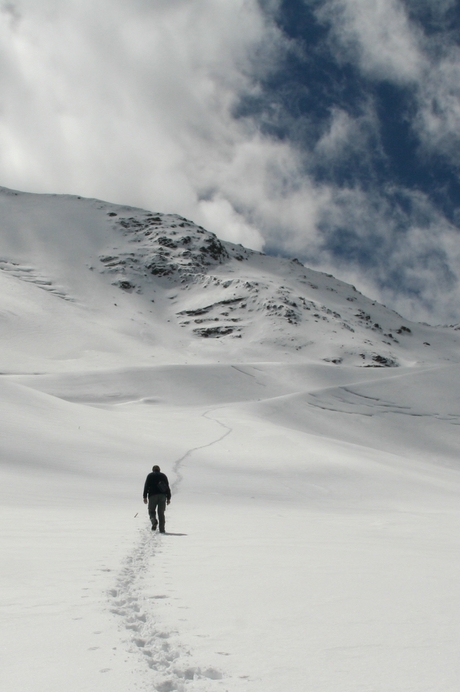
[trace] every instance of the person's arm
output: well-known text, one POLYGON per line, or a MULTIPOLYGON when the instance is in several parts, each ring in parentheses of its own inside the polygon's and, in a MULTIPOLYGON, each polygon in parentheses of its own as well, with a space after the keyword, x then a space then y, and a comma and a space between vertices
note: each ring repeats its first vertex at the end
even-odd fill
POLYGON ((171 492, 168 479, 166 475, 164 475, 164 480, 166 484, 167 488, 166 496, 167 500, 167 504, 169 505, 171 500, 171 492))
POLYGON ((147 477, 144 485, 143 496, 144 505, 145 504, 147 504, 148 486, 148 477, 147 477))

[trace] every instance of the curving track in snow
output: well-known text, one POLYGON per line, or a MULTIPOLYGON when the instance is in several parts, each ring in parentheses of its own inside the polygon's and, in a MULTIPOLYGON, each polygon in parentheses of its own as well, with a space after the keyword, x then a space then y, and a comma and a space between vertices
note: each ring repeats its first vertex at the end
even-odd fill
MULTIPOLYGON (((150 595, 148 591, 155 579, 155 558, 162 549, 162 542, 166 538, 145 528, 141 532, 141 537, 137 546, 127 555, 117 576, 114 587, 108 591, 111 612, 120 618, 128 651, 141 656, 151 671, 152 688, 158 692, 213 692, 218 689, 223 689, 221 682, 216 687, 216 682, 223 680, 224 674, 213 666, 202 667, 194 665, 189 651, 181 642, 179 632, 163 628, 157 624, 156 607, 157 602, 169 597, 164 593, 150 595)), ((191 448, 173 463, 175 479, 171 485, 172 492, 177 493, 183 477, 181 468, 184 461, 197 451, 214 446, 232 433, 232 428, 209 416, 214 409, 209 409, 201 415, 223 427, 226 431, 211 442, 191 448)))

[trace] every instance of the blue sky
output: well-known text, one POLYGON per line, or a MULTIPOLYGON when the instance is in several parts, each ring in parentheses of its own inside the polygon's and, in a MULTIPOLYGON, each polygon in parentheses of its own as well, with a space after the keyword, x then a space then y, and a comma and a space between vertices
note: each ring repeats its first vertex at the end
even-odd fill
POLYGON ((360 290, 413 318, 438 323, 460 322, 460 178, 460 6, 455 0, 141 0, 21 1, 0 5, 0 185, 33 191, 73 193, 183 214, 229 240, 284 256, 293 256, 356 285, 360 290))
MULTIPOLYGON (((455 234, 460 221, 459 138, 459 87, 453 82, 459 75, 460 4, 422 0, 403 2, 329 2, 322 0, 288 0, 274 7, 261 1, 261 5, 291 42, 275 69, 262 80, 261 94, 241 100, 237 114, 258 119, 262 131, 270 137, 291 141, 302 154, 305 174, 318 184, 331 184, 336 190, 338 213, 330 215, 325 208, 318 222, 321 233, 320 250, 332 263, 360 269, 387 293, 401 294, 434 312, 439 292, 455 289, 458 279, 445 248, 435 240, 445 227, 455 234), (326 153, 321 151, 321 144, 332 131, 334 122, 346 132, 326 153), (418 249, 410 242, 406 255, 404 245, 414 226, 425 236, 418 249), (359 190, 362 202, 350 210, 348 196, 339 193, 359 190), (432 296, 424 287, 427 271, 437 286, 432 296), (393 42, 392 55, 385 55, 385 44, 393 42), (368 14, 364 21, 358 21, 361 14, 368 14), (434 118, 432 127, 425 121, 434 118)), ((312 263, 318 262, 318 247, 311 254, 307 245, 301 254, 312 263)), ((276 251, 280 242, 274 237, 269 246, 276 251)))

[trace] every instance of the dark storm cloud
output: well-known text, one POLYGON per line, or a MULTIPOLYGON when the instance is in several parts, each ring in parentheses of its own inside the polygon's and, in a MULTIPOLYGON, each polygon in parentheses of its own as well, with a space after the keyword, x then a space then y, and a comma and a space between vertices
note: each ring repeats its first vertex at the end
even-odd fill
POLYGON ((348 279, 376 297, 413 316, 437 321, 459 319, 457 226, 460 221, 460 102, 459 3, 448 0, 171 0, 95 0, 41 1, 24 0, 0 5, 0 176, 2 185, 45 192, 72 192, 187 215, 227 239, 302 259, 348 279))

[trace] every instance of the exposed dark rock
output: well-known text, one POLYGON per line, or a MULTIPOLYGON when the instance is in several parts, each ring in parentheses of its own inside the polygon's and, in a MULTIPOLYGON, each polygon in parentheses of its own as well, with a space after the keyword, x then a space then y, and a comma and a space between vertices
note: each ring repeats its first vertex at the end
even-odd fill
POLYGON ((127 291, 133 290, 136 286, 130 282, 126 280, 121 280, 114 283, 114 285, 116 285, 120 288, 127 291))
POLYGON ((104 257, 100 257, 100 261, 103 263, 113 262, 114 261, 119 259, 118 257, 112 256, 106 256, 104 257))
POLYGON ((379 365, 376 366, 385 367, 394 367, 397 365, 395 361, 393 359, 379 355, 375 355, 371 357, 373 361, 379 365))
POLYGON ((201 308, 194 310, 185 310, 178 313, 176 314, 180 315, 193 316, 198 316, 204 314, 205 314, 211 310, 213 306, 211 306, 213 305, 202 308, 201 308))
POLYGON ((162 236, 157 239, 159 244, 166 247, 173 249, 177 248, 177 243, 172 240, 172 239, 165 236, 162 236))
POLYGON ((196 335, 205 338, 213 337, 214 338, 228 335, 233 333, 234 329, 232 327, 216 326, 217 327, 199 328, 193 330, 196 335))
POLYGON ((214 303, 204 307, 193 310, 187 310, 181 311, 176 314, 180 315, 193 316, 198 316, 204 314, 217 307, 220 306, 234 305, 242 302, 244 298, 234 298, 232 299, 228 299, 214 303))

